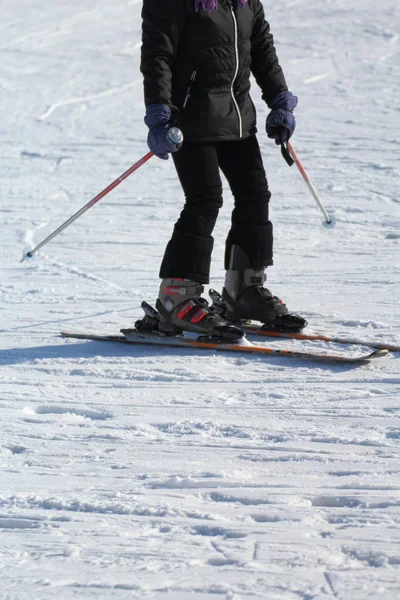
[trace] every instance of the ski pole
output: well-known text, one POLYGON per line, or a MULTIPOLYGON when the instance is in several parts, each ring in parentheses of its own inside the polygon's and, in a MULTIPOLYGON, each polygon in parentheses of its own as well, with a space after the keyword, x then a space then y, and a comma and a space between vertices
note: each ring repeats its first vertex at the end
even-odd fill
MULTIPOLYGON (((154 155, 153 152, 149 152, 139 160, 120 176, 73 215, 52 233, 33 249, 24 253, 20 263, 24 262, 27 258, 31 258, 37 251, 53 239, 81 216, 110 192, 135 171, 148 161, 154 155)), ((183 141, 183 136, 181 131, 178 128, 174 127, 169 130, 168 135, 171 141, 177 145, 181 145, 183 141)))
POLYGON ((116 187, 124 180, 153 156, 153 152, 149 152, 141 159, 131 167, 124 173, 97 195, 53 232, 39 244, 34 248, 24 254, 20 262, 24 262, 27 258, 31 258, 37 251, 53 239, 75 221, 116 187))
POLYGON ((325 219, 322 222, 323 226, 327 228, 332 228, 336 225, 336 221, 334 217, 329 215, 326 210, 314 186, 310 180, 305 169, 300 160, 290 141, 287 142, 287 148, 283 143, 281 147, 282 154, 286 161, 290 166, 295 163, 302 176, 306 183, 312 195, 320 209, 325 219))

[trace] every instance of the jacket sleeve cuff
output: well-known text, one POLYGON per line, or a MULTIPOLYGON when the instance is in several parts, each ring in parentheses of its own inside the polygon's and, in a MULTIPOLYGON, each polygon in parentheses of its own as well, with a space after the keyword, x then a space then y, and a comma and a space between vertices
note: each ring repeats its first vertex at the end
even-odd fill
POLYGON ((151 104, 146 107, 145 123, 150 129, 156 126, 170 121, 172 112, 170 106, 163 104, 151 104))
POLYGON ((279 109, 287 110, 292 112, 298 103, 298 98, 289 91, 284 91, 279 94, 267 103, 270 109, 274 110, 279 109))

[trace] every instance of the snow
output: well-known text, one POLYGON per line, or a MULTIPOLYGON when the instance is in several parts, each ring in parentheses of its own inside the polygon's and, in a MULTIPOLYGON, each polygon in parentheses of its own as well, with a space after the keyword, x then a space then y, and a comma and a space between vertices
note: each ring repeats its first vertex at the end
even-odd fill
MULTIPOLYGON (((59 338, 60 330, 116 333, 139 318, 142 298, 153 303, 158 292, 158 266, 183 199, 172 163, 152 159, 32 259, 20 265, 23 250, 32 248, 147 152, 139 62, 141 5, 138 0, 15 1, 0 1, 0 126, 1 194, 0 430, 0 587, 2 600, 117 600, 129 598, 160 600, 393 600, 400 599, 399 354, 363 366, 329 365, 279 357, 255 357, 192 350, 133 347, 59 338)), ((252 91, 259 113, 259 137, 273 195, 272 210, 276 239, 275 266, 268 271, 268 286, 308 319, 312 331, 399 344, 400 338, 400 221, 399 4, 391 0, 284 1, 265 5, 290 87, 300 98, 293 144, 327 209, 338 222, 332 231, 321 227, 321 214, 296 168, 288 169, 275 145, 263 134, 264 109, 255 86, 252 91)), ((224 243, 233 202, 225 185, 225 204, 216 227, 211 286, 222 288, 224 243)), ((274 341, 270 345, 300 350, 324 344, 274 341)))

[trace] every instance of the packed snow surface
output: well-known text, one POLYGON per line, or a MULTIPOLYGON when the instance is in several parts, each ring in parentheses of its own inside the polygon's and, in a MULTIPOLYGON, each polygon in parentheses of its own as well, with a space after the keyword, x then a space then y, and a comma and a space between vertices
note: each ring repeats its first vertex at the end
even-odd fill
MULTIPOLYGON (((0 4, 0 90, 1 224, 0 453, 0 595, 2 600, 104 599, 209 600, 392 600, 400 599, 400 370, 399 353, 364 366, 324 365, 299 360, 66 340, 58 337, 61 330, 115 333, 141 316, 140 301, 155 302, 159 263, 184 199, 171 162, 152 159, 39 253, 36 259, 20 264, 23 250, 31 249, 147 152, 140 68, 140 1, 73 0, 66 2, 3 0, 0 4)), ((290 169, 263 131, 267 110, 255 85, 252 94, 258 109, 259 137, 273 196, 271 210, 275 228, 275 266, 268 271, 268 287, 309 320, 311 331, 400 344, 400 111, 400 7, 396 0, 283 0, 277 3, 264 2, 290 89, 298 95, 297 130, 292 142, 337 227, 331 231, 321 227, 322 216, 295 166, 290 169)), ((224 241, 229 227, 232 198, 225 185, 225 204, 216 227, 211 286, 222 288, 224 241)), ((324 343, 270 341, 274 347, 323 349, 324 343)))

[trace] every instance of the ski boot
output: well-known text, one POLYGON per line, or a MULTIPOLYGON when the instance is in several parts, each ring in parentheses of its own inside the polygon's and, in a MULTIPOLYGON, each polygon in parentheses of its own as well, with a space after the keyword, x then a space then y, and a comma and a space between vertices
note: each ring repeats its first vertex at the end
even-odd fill
POLYGON ((233 245, 231 253, 230 267, 227 271, 222 295, 226 308, 224 315, 228 322, 239 324, 244 321, 259 321, 264 324, 265 329, 283 332, 298 332, 308 324, 305 319, 297 315, 291 314, 284 303, 270 292, 267 288, 263 287, 266 277, 264 269, 249 268, 249 259, 239 246, 233 245))
POLYGON ((243 335, 242 330, 238 327, 228 323, 222 316, 210 310, 208 303, 201 295, 204 290, 203 285, 190 280, 174 278, 168 278, 162 280, 156 306, 159 317, 158 328, 162 333, 173 335, 181 334, 185 331, 199 334, 204 341, 231 341, 240 339, 243 335))

